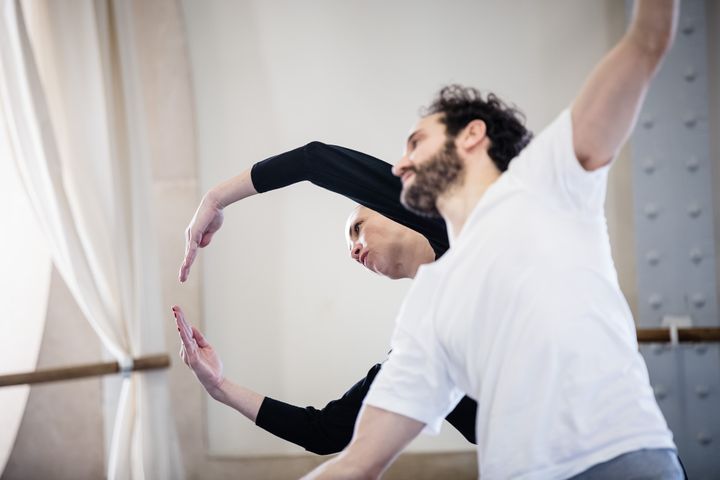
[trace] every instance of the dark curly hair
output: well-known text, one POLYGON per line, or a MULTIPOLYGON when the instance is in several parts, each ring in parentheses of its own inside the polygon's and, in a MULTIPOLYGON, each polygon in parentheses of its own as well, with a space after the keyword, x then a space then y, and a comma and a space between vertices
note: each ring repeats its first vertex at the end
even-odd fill
POLYGON ((441 120, 446 126, 448 138, 454 138, 467 124, 476 119, 482 120, 485 124, 491 143, 488 153, 490 157, 501 172, 507 170, 509 164, 531 140, 533 135, 524 125, 525 119, 524 114, 512 106, 506 104, 493 93, 489 93, 485 100, 477 89, 456 84, 452 84, 444 87, 439 91, 432 103, 421 112, 423 116, 439 113, 443 115, 441 120))

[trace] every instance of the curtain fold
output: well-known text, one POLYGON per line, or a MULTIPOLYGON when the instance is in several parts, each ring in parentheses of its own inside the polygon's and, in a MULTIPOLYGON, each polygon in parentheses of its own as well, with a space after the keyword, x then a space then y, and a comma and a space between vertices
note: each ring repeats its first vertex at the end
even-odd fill
MULTIPOLYGON (((34 218, 34 212, 26 199, 15 168, 0 96, 0 205, 4 206, 2 223, 6 233, 1 239, 0 272, 0 303, 3 307, 3 313, 0 317, 0 331, 5 334, 0 336, 0 374, 9 374, 36 369, 41 347, 50 287, 51 260, 41 231, 34 218)), ((14 445, 28 399, 30 388, 26 385, 0 389, 0 473, 4 470, 14 445)))
MULTIPOLYGON (((161 293, 156 244, 152 222, 152 181, 139 54, 143 46, 136 41, 134 3, 127 1, 1 0, 0 57, 2 64, 0 87, 8 131, 23 184, 48 243, 53 261, 106 350, 124 366, 129 367, 134 356, 165 351, 161 293)), ((108 456, 107 475, 110 479, 158 479, 183 477, 170 409, 166 373, 124 375, 117 398, 104 402, 117 405, 108 456)))

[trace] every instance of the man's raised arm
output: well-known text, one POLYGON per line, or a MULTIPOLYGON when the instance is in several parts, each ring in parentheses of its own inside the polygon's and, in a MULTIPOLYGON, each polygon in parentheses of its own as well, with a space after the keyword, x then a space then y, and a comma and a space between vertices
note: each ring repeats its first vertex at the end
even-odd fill
POLYGON ((361 412, 356 426, 356 430, 352 441, 342 453, 333 459, 321 465, 302 479, 354 480, 379 478, 404 448, 421 432, 425 425, 417 420, 382 409, 366 405, 361 412))
POLYGON ((634 126, 650 82, 671 45, 676 31, 679 0, 636 0, 632 22, 626 33, 617 45, 599 63, 586 81, 572 108, 573 138, 575 153, 582 166, 590 172, 610 163, 629 136, 634 126))

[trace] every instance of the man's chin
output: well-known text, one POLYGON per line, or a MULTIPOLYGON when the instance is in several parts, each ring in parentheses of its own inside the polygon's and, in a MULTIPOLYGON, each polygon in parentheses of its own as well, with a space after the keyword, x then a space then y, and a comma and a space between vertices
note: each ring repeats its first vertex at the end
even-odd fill
POLYGON ((386 273, 384 268, 375 264, 371 264, 369 262, 366 268, 373 273, 384 277, 388 277, 390 276, 386 273))
POLYGON ((426 199, 422 202, 413 200, 408 200, 409 196, 401 195, 401 203, 404 208, 417 215, 427 218, 440 218, 441 216, 435 205, 434 200, 426 199))

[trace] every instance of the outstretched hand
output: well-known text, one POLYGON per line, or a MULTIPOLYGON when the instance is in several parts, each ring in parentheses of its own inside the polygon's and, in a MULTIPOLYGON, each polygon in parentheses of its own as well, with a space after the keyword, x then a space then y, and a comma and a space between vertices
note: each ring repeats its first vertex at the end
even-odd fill
POLYGON ((181 340, 180 356, 184 363, 191 368, 200 382, 211 396, 217 392, 224 380, 222 363, 217 353, 201 333, 196 328, 191 326, 185 319, 184 314, 180 307, 176 305, 172 309, 181 340))
POLYGON ((212 239, 213 235, 219 230, 223 222, 223 210, 219 203, 211 196, 206 195, 201 202, 185 232, 186 236, 185 256, 179 272, 179 278, 180 282, 185 282, 188 278, 190 269, 195 259, 198 248, 202 248, 208 245, 212 239))

